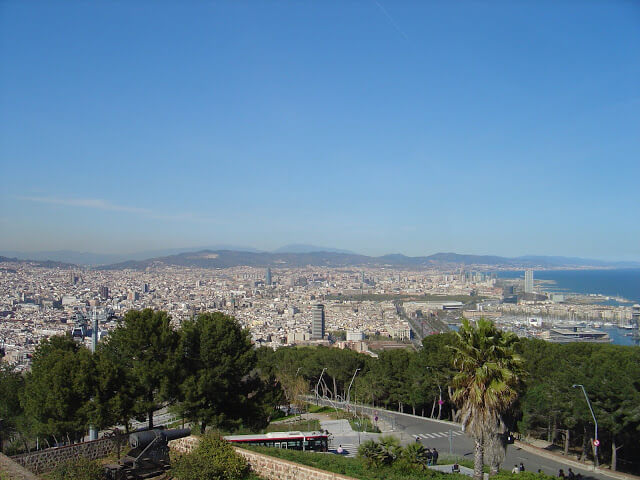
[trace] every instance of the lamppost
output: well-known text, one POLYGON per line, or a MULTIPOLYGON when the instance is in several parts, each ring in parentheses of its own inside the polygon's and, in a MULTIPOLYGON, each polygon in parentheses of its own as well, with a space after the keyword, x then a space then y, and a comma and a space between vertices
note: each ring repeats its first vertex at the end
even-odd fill
POLYGON ((322 371, 318 381, 315 388, 316 399, 316 403, 318 406, 319 402, 319 398, 318 389, 323 375, 327 368, 325 366, 322 371))
POLYGON ((352 377, 351 381, 348 388, 346 399, 347 406, 347 410, 348 412, 350 401, 350 391, 354 380, 360 368, 357 368, 354 373, 352 377))
POLYGON ((582 384, 573 384, 572 388, 580 387, 582 389, 593 419, 594 421, 595 428, 593 444, 594 452, 594 470, 598 465, 598 458, 597 454, 599 442, 598 437, 598 426, 596 418, 586 391, 582 384))

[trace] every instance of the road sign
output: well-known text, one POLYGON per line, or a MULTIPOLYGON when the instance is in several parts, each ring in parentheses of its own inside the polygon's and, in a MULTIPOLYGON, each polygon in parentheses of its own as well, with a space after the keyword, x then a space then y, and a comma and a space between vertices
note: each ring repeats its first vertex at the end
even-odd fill
POLYGON ((594 439, 593 441, 593 445, 596 447, 597 447, 601 444, 600 443, 598 439, 594 439))

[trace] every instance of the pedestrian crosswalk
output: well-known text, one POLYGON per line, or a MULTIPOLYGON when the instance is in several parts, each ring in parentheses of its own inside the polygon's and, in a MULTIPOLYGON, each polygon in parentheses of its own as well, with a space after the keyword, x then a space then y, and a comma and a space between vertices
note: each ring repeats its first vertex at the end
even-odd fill
POLYGON ((339 453, 338 450, 341 447, 343 451, 341 455, 349 457, 357 457, 358 445, 351 443, 342 443, 340 444, 330 444, 329 450, 333 453, 339 453))
MULTIPOLYGON (((424 433, 416 434, 420 437, 424 439, 447 438, 449 437, 449 431, 444 431, 446 432, 440 432, 424 433)), ((456 436, 463 435, 463 432, 459 430, 454 430, 456 431, 451 431, 452 436, 456 436)))

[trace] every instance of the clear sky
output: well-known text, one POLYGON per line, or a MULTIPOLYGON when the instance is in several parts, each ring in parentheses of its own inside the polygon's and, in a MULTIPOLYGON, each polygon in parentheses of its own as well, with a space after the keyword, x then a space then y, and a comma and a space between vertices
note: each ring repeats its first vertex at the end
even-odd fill
POLYGON ((123 1, 0 1, 0 250, 76 250, 119 253, 160 248, 234 244, 271 249, 290 243, 310 243, 377 255, 396 252, 419 256, 442 251, 501 255, 546 254, 640 260, 640 3, 631 1, 354 1, 123 1))

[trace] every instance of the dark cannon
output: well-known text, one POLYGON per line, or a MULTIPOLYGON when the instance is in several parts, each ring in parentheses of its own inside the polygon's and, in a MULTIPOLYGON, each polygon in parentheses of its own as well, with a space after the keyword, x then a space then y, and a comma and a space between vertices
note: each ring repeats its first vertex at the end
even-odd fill
POLYGON ((105 466, 106 477, 110 480, 136 480, 154 477, 163 474, 170 466, 168 442, 191 435, 190 429, 175 429, 171 430, 153 429, 129 434, 129 444, 132 449, 115 464, 110 464, 105 466))

